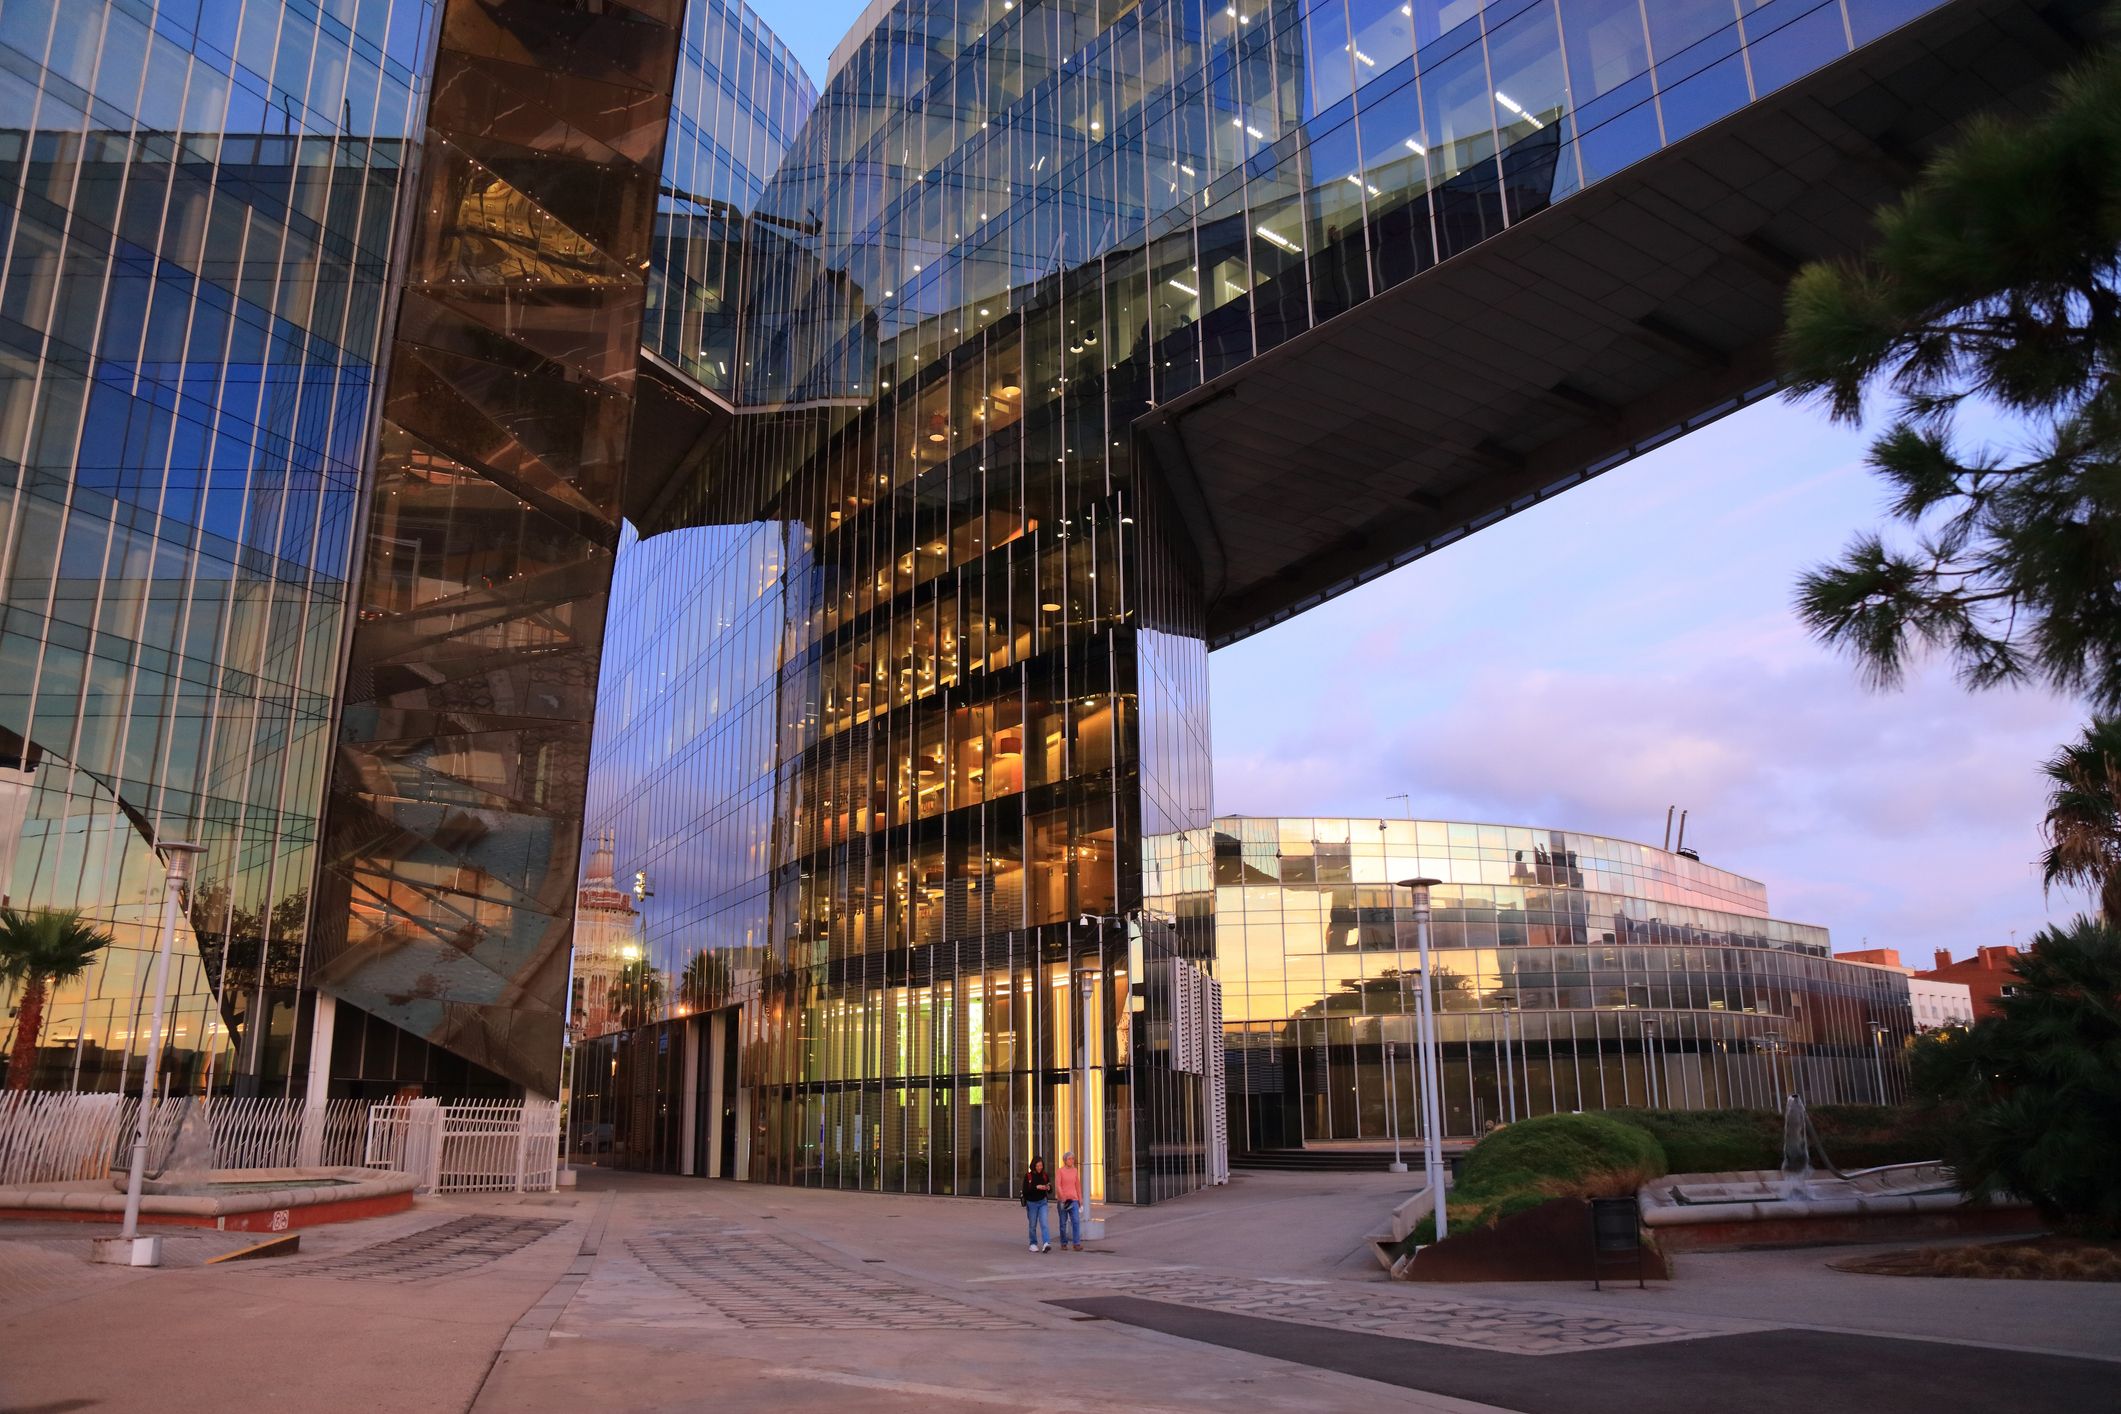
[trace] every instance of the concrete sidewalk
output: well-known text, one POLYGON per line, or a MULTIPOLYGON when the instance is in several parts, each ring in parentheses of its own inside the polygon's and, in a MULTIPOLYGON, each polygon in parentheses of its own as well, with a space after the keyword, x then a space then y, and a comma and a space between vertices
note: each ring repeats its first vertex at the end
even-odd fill
MULTIPOLYGON (((2036 1388, 2044 1410, 2106 1409, 2120 1372, 2121 1286, 1863 1277, 1826 1268, 1827 1251, 1686 1255, 1674 1283, 1593 1293, 1585 1284, 1433 1286, 1387 1282, 1363 1241, 1407 1188, 1404 1175, 1248 1174, 1223 1189, 1147 1210, 1114 1210, 1108 1236, 1084 1253, 1026 1253, 1015 1203, 847 1194, 590 1171, 577 1191, 535 1198, 425 1200, 409 1215, 305 1232, 299 1258, 142 1273, 87 1264, 88 1227, 0 1225, 0 1410, 182 1411, 283 1405, 313 1411, 619 1411, 865 1408, 942 1411, 994 1408, 1308 1411, 1395 1408, 1463 1414, 1498 1408, 1541 1414, 1687 1414, 1708 1404, 1929 1413, 2015 1406, 2036 1388)), ((226 1240, 207 1235, 180 1244, 188 1264, 226 1240)))
POLYGON ((303 1231, 299 1255, 214 1266, 186 1265, 146 1271, 88 1266, 86 1248, 102 1224, 0 1225, 0 1411, 82 1409, 211 1414, 242 1408, 341 1410, 460 1410, 469 1406, 510 1328, 570 1264, 578 1243, 585 1200, 563 1197, 500 1201, 422 1200, 412 1213, 303 1231))
MULTIPOLYGON (((711 1407, 733 1411, 861 1407, 921 1411, 1025 1407, 1061 1411, 1245 1409, 1291 1411, 1374 1408, 1384 1389, 1340 1372, 1182 1341, 1148 1329, 1090 1319, 1055 1305, 1094 1266, 1117 1267, 1110 1254, 1027 1253, 1016 1206, 947 1200, 873 1198, 850 1203, 846 1196, 743 1185, 588 1175, 584 1191, 613 1187, 621 1193, 590 1277, 541 1342, 518 1342, 498 1360, 475 1407, 482 1414, 576 1410, 585 1405, 623 1411, 711 1407)), ((1396 1406, 1439 1414, 1477 1414, 1486 1405, 1394 1390, 1396 1406)))

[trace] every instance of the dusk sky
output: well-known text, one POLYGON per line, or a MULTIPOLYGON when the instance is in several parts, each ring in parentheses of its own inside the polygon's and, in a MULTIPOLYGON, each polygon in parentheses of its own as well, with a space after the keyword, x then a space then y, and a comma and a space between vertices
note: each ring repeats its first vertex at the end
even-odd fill
MULTIPOLYGON (((1408 792, 1414 816, 1572 828, 1658 843, 1669 804, 1691 810, 1687 838, 1706 861, 1764 881, 1776 916, 1830 927, 1837 950, 1885 945, 1922 967, 1932 951, 2017 940, 2084 905, 2079 894, 2044 899, 2035 863, 2044 795, 2038 765, 2081 726, 2082 707, 2038 691, 1964 692, 1936 662, 1896 692, 1869 691, 1848 662, 1809 639, 1790 608, 1796 576, 1877 519, 1884 496, 1861 462, 1865 434, 1831 425, 1815 410, 1778 401, 1731 417, 1212 658, 1217 812, 1263 815, 1379 815, 1407 808, 1387 796, 1408 792)), ((822 83, 829 52, 862 7, 858 0, 765 0, 756 7, 822 83)))

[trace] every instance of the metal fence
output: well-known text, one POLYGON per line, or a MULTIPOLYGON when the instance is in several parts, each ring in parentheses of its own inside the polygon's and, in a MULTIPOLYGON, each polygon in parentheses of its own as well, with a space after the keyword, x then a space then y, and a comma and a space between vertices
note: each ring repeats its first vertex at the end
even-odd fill
POLYGON ((368 1117, 364 1165, 414 1173, 423 1191, 450 1193, 550 1191, 555 1186, 559 1160, 560 1117, 558 1103, 546 1100, 470 1102, 445 1105, 431 1099, 376 1105, 368 1117))
MULTIPOLYGON (((276 1168, 306 1166, 354 1166, 362 1161, 370 1102, 338 1099, 316 1106, 295 1098, 159 1097, 149 1126, 150 1156, 167 1153, 187 1115, 203 1116, 213 1140, 216 1166, 223 1168, 276 1168)), ((0 1095, 0 1185, 106 1178, 125 1162, 138 1113, 139 1098, 107 1093, 22 1092, 0 1095)))

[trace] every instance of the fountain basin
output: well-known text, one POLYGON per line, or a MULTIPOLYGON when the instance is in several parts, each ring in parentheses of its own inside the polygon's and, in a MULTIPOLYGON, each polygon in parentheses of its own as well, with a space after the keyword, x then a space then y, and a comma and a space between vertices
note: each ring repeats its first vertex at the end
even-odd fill
MULTIPOLYGON (((303 1167, 271 1169, 214 1169, 195 1182, 147 1184, 143 1191, 140 1220, 143 1224, 213 1228, 218 1230, 274 1232, 406 1211, 412 1206, 416 1175, 354 1167, 303 1167)), ((111 1222, 124 1212, 125 1194, 103 1179, 0 1186, 0 1219, 111 1222)))
POLYGON ((1971 1200, 1955 1189, 1943 1164, 1923 1167, 1842 1179, 1823 1175, 1794 1180, 1781 1169, 1673 1175, 1646 1184, 1638 1193, 1643 1223, 1666 1251, 1705 1251, 1878 1242, 1927 1237, 2024 1233, 2042 1226, 2028 1204, 2004 1199, 1971 1200))

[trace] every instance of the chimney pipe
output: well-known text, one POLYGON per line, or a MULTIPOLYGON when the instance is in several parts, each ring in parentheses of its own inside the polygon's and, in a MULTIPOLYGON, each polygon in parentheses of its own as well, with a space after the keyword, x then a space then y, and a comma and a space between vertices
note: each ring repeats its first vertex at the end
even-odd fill
POLYGON ((1682 810, 1679 817, 1677 842, 1675 849, 1684 851, 1684 838, 1688 811, 1682 810))
POLYGON ((1673 805, 1668 807, 1666 826, 1664 836, 1664 849, 1669 853, 1672 843, 1673 817, 1677 807, 1673 805))

